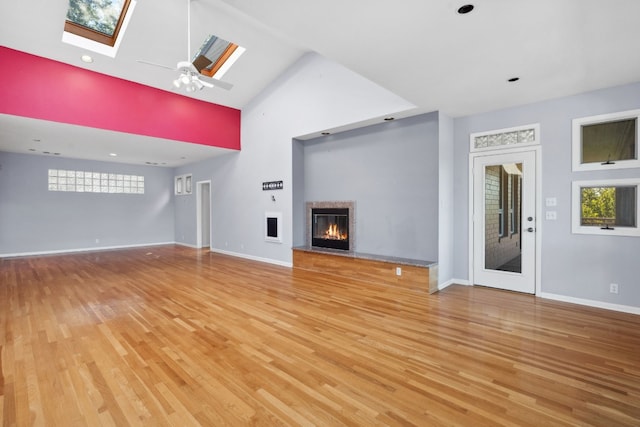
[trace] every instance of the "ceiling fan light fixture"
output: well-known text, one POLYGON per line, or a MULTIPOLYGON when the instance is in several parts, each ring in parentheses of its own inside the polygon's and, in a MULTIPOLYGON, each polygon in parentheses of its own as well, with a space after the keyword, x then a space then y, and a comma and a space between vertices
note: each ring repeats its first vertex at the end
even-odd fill
POLYGON ((186 74, 182 74, 180 78, 181 82, 186 85, 190 83, 191 79, 189 78, 191 77, 186 74))
POLYGON ((180 79, 175 79, 173 82, 174 87, 178 89, 181 87, 181 83, 180 79))

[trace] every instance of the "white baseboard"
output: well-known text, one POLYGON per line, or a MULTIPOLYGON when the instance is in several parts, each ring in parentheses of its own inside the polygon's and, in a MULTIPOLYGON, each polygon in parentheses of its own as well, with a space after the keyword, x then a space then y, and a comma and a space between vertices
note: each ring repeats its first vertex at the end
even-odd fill
POLYGON ((168 245, 176 244, 176 242, 163 242, 159 243, 149 243, 129 245, 106 246, 102 246, 83 248, 76 248, 59 250, 41 251, 0 254, 0 258, 26 257, 31 256, 51 255, 72 253, 87 252, 107 250, 126 249, 145 247, 168 245))
POLYGON ((211 248, 211 251, 217 253, 246 259, 260 262, 272 264, 285 267, 292 268, 293 266, 292 262, 286 262, 272 259, 268 258, 259 257, 246 254, 229 251, 213 248, 211 248))
POLYGON ((543 292, 536 294, 537 297, 559 301, 571 303, 604 309, 627 313, 640 315, 640 307, 629 306, 609 303, 593 300, 584 299, 549 293, 543 292))
POLYGON ((442 290, 448 287, 453 284, 454 284, 454 280, 452 279, 440 284, 439 282, 438 286, 438 290, 442 290))
POLYGON ((465 286, 469 286, 470 284, 469 280, 457 279, 454 278, 438 285, 438 290, 442 290, 450 286, 451 285, 456 284, 465 286))
POLYGON ((200 248, 199 248, 195 245, 187 244, 189 243, 179 242, 175 242, 176 245, 187 247, 194 249, 202 249, 200 248))

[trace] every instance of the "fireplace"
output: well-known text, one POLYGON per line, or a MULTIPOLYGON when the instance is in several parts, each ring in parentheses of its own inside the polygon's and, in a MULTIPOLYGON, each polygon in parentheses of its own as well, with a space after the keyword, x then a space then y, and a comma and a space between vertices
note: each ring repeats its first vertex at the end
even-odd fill
POLYGON ((354 221, 354 202, 311 202, 307 204, 308 217, 307 228, 307 241, 309 246, 313 247, 335 249, 349 251, 353 250, 355 226, 354 221))
POLYGON ((312 210, 312 246, 330 248, 336 249, 349 250, 349 210, 346 208, 318 208, 312 210))

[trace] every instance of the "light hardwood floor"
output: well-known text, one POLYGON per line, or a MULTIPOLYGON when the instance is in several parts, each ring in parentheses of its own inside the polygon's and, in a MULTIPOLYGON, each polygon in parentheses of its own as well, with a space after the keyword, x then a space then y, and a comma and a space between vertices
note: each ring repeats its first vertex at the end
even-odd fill
POLYGON ((421 290, 388 286, 264 264, 186 248, 169 246, 140 249, 0 260, 0 339, 1 351, 0 408, 4 425, 117 426, 135 425, 218 426, 262 425, 575 426, 640 426, 640 317, 545 300, 530 296, 475 287, 453 286, 432 296, 421 290))

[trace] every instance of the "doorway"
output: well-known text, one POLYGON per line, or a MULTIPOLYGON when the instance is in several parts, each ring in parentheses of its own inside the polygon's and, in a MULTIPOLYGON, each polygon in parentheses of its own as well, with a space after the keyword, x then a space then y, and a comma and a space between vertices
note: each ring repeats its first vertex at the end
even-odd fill
POLYGON ((211 181, 202 181, 197 183, 196 190, 197 205, 196 209, 197 213, 197 239, 196 246, 199 248, 211 248, 211 181))
POLYGON ((537 149, 523 151, 507 152, 498 154, 480 155, 472 155, 472 202, 471 239, 472 243, 470 275, 473 284, 532 294, 536 292, 539 256, 538 220, 538 180, 537 149))

